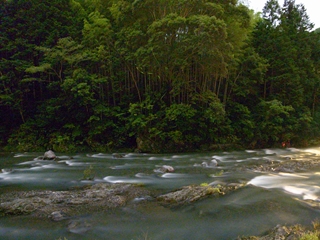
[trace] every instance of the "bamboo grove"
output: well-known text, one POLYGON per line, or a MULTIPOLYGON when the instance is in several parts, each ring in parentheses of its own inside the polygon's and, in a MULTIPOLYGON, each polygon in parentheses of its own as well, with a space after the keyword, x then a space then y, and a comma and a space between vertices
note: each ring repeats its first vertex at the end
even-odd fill
POLYGON ((255 13, 240 1, 234 0, 58 0, 49 1, 29 0, 1 0, 0 11, 0 124, 0 144, 7 150, 37 151, 51 148, 57 151, 77 151, 81 150, 104 151, 125 148, 156 152, 206 150, 218 144, 230 144, 246 147, 260 147, 279 146, 284 142, 300 146, 315 143, 320 135, 319 89, 320 85, 320 34, 309 20, 305 7, 292 0, 285 0, 281 6, 276 0, 268 0, 261 14, 255 13))

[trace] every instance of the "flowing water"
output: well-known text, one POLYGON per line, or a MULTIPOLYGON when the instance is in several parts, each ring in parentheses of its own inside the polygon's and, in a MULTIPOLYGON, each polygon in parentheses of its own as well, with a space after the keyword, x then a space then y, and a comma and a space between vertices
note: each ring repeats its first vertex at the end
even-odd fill
POLYGON ((123 183, 140 183, 151 190, 158 193, 166 193, 186 185, 217 182, 238 183, 245 183, 247 186, 221 197, 210 197, 187 206, 176 208, 167 208, 159 206, 153 200, 142 204, 130 204, 125 207, 105 212, 95 212, 74 217, 72 221, 78 221, 84 224, 84 230, 70 231, 66 221, 54 222, 49 219, 37 219, 30 216, 12 216, 0 217, 0 239, 134 239, 235 239, 239 236, 260 235, 279 224, 298 224, 309 225, 315 220, 320 218, 320 211, 309 206, 301 200, 311 199, 316 200, 320 199, 320 169, 314 169, 298 173, 264 173, 247 170, 250 166, 264 163, 268 161, 283 161, 289 158, 303 160, 320 158, 320 148, 306 149, 271 149, 239 151, 174 154, 147 154, 125 153, 121 158, 117 158, 112 154, 98 153, 65 155, 57 153, 60 161, 46 161, 36 159, 42 153, 13 153, 0 155, 0 166, 2 170, 0 174, 0 193, 16 190, 64 190, 81 185, 92 184, 92 181, 81 180, 84 176, 84 170, 92 168, 95 172, 94 182, 123 183), (172 173, 162 173, 154 170, 164 165, 170 165, 176 170, 172 173), (214 158, 219 163, 216 167, 204 164, 204 162, 210 163, 214 158))

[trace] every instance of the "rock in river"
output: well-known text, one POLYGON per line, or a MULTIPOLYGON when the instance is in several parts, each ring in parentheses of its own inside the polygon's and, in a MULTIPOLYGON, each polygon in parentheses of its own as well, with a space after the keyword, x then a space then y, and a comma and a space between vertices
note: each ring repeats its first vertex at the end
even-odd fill
POLYGON ((67 228, 69 232, 78 234, 82 234, 90 230, 91 228, 91 224, 86 221, 80 219, 79 221, 79 219, 77 220, 70 221, 67 228))
POLYGON ((147 190, 137 186, 129 184, 119 184, 99 183, 94 185, 70 190, 68 191, 31 191, 11 192, 0 195, 0 215, 14 215, 31 214, 38 217, 49 217, 56 221, 64 219, 67 215, 70 216, 85 212, 101 211, 105 211, 111 208, 123 206, 129 201, 142 196, 149 195, 147 190))
POLYGON ((54 213, 53 211, 49 217, 54 221, 61 221, 68 218, 68 217, 64 212, 60 211, 55 211, 54 213))
MULTIPOLYGON (((103 211, 107 211, 112 208, 122 207, 130 203, 136 204, 146 202, 144 201, 134 201, 138 199, 145 198, 150 195, 149 190, 137 185, 122 183, 113 184, 107 183, 98 183, 90 186, 76 188, 66 191, 25 191, 4 193, 0 195, 0 215, 17 215, 30 214, 35 217, 48 217, 55 221, 60 221, 71 218, 80 214, 103 211)), ((170 193, 162 194, 156 198, 158 204, 173 207, 192 203, 211 195, 221 196, 242 186, 242 184, 221 184, 217 185, 213 184, 207 184, 186 186, 170 193)), ((80 231, 77 226, 71 225, 72 231, 80 231)), ((88 228, 78 227, 82 230, 88 228)))
POLYGON ((166 165, 164 165, 159 168, 154 170, 154 172, 164 173, 169 172, 174 172, 174 168, 172 166, 166 165))
POLYGON ((209 186, 187 186, 173 192, 158 196, 157 199, 158 201, 162 202, 167 205, 181 205, 194 202, 209 195, 215 194, 219 194, 220 192, 218 188, 214 188, 209 186))
POLYGON ((51 150, 50 150, 46 152, 45 151, 43 158, 45 160, 54 160, 56 157, 55 153, 51 150))

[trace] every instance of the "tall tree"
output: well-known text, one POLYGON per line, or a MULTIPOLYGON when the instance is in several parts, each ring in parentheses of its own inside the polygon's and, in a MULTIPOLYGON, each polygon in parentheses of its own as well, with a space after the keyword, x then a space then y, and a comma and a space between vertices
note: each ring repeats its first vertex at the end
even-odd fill
POLYGON ((13 0, 11 1, 1 1, 0 15, 1 41, 0 53, 1 57, 0 70, 1 83, 0 84, 0 110, 6 117, 1 118, 0 122, 2 126, 6 126, 8 132, 13 128, 27 121, 28 117, 35 115, 37 104, 47 98, 48 92, 46 89, 47 79, 42 79, 41 74, 38 73, 34 75, 26 74, 25 69, 30 66, 35 65, 39 65, 42 55, 36 48, 38 46, 44 46, 49 47, 55 45, 59 38, 69 36, 80 39, 82 26, 81 6, 78 3, 71 0, 42 1, 34 0, 30 1, 20 0, 13 0))
POLYGON ((262 95, 264 100, 276 100, 281 102, 285 106, 292 106, 294 111, 291 115, 291 128, 287 131, 291 131, 291 135, 297 134, 307 127, 310 122, 310 109, 305 107, 310 100, 310 88, 315 85, 314 76, 314 63, 312 57, 312 34, 310 31, 313 27, 309 20, 303 5, 296 5, 294 1, 288 0, 284 1, 284 5, 281 9, 275 0, 269 0, 266 4, 263 13, 263 17, 255 29, 253 43, 258 53, 268 61, 269 67, 264 77, 265 81, 262 87, 263 90, 262 95))

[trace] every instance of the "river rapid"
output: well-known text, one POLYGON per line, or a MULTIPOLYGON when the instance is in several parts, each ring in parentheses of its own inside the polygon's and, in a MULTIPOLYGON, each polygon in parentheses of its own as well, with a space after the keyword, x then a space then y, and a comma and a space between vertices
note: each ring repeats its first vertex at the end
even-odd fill
POLYGON ((320 168, 317 167, 292 173, 284 172, 267 172, 252 170, 251 166, 255 166, 269 162, 276 162, 287 161, 291 159, 302 161, 312 158, 320 161, 320 148, 299 149, 293 148, 286 149, 269 149, 238 151, 173 154, 147 154, 131 153, 111 154, 101 153, 57 154, 59 161, 40 160, 36 158, 44 153, 0 153, 0 194, 12 191, 45 190, 59 191, 90 184, 103 182, 112 183, 138 183, 155 193, 163 194, 188 185, 197 184, 226 183, 242 183, 246 186, 220 197, 209 197, 188 205, 173 208, 160 206, 148 199, 136 199, 131 203, 123 207, 107 211, 74 216, 67 220, 55 222, 50 219, 41 219, 30 216, 0 216, 0 239, 113 239, 148 239, 152 240, 177 239, 235 239, 240 236, 262 235, 278 224, 287 225, 299 224, 311 225, 312 221, 320 218, 320 211, 306 204, 306 200, 320 201, 320 168), (175 172, 165 173, 156 170, 164 165, 169 165, 175 168, 175 172), (84 179, 89 168, 94 176, 94 181, 84 179), (209 166, 212 160, 217 160, 218 166, 209 166), (69 227, 71 220, 73 224, 78 223, 77 227, 69 227), (144 201, 142 205, 135 202, 144 201))

